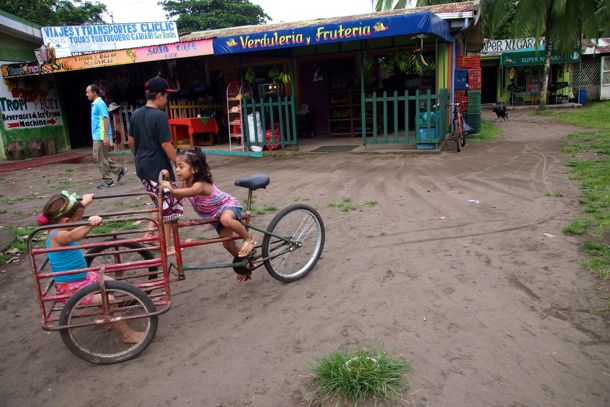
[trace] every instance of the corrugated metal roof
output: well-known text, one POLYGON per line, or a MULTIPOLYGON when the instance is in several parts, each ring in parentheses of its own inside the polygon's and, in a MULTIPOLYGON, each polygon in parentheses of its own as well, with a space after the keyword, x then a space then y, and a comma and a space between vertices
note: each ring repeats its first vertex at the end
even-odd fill
POLYGON ((357 15, 302 21, 286 23, 280 23, 264 25, 252 25, 205 31, 199 31, 179 36, 181 41, 189 41, 222 37, 242 35, 277 30, 294 29, 309 26, 344 22, 378 17, 425 12, 428 11, 438 14, 448 14, 474 12, 478 12, 478 5, 473 1, 466 1, 468 2, 453 3, 405 9, 393 10, 357 15))
POLYGON ((605 54, 610 53, 610 37, 605 38, 599 38, 596 40, 587 40, 583 41, 584 50, 583 53, 584 55, 601 54, 605 54), (595 41, 595 44, 592 42, 595 41))

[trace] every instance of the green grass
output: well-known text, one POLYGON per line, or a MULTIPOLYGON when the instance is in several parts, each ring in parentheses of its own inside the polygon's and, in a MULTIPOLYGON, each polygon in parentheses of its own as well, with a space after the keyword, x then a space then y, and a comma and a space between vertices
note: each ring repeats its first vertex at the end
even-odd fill
MULTIPOLYGON (((572 110, 562 110, 545 113, 567 123, 585 126, 597 126, 598 130, 574 133, 564 138, 562 147, 563 151, 571 156, 568 165, 570 169, 570 179, 581 181, 582 196, 577 201, 583 206, 582 214, 567 225, 563 230, 567 234, 579 235, 585 238, 581 245, 581 249, 585 255, 585 265, 589 271, 605 280, 610 282, 610 119, 610 101, 601 103, 594 103, 585 108, 572 110)), ((602 310, 610 312, 610 296, 600 294, 600 298, 608 305, 602 310)), ((610 292, 606 285, 605 292, 610 292)))
POLYGON ((373 200, 367 200, 369 201, 365 201, 365 205, 368 206, 375 206, 379 203, 377 201, 373 200))
POLYGON ((481 129, 479 133, 467 136, 467 141, 470 141, 486 143, 491 141, 495 139, 499 136, 500 132, 500 128, 496 124, 486 120, 481 119, 481 129))
POLYGON ((410 368, 408 363, 391 357, 380 351, 373 352, 362 350, 355 353, 342 352, 338 351, 331 353, 320 360, 312 367, 315 375, 314 384, 315 388, 314 401, 322 405, 343 405, 357 406, 359 402, 364 402, 372 399, 375 403, 398 398, 407 386, 404 375, 410 368))
POLYGON ((0 214, 4 214, 8 212, 7 211, 6 209, 0 209, 0 214))
POLYGON ((587 127, 591 127, 610 130, 610 120, 607 119, 610 117, 610 101, 606 101, 600 102, 591 103, 579 109, 550 109, 544 112, 544 115, 553 116, 566 123, 587 127))
POLYGON ((587 232, 590 225, 590 222, 585 220, 575 219, 566 226, 563 230, 564 233, 576 235, 583 235, 587 232))
POLYGON ((342 212, 346 212, 355 211, 359 209, 352 201, 351 198, 342 197, 340 200, 333 202, 329 205, 330 207, 338 209, 342 212))
POLYGON ((34 229, 34 227, 10 227, 11 232, 15 235, 14 239, 4 251, 0 253, 0 265, 6 263, 10 259, 18 254, 26 253, 27 249, 27 239, 29 235, 34 229))
POLYGON ((137 230, 142 226, 139 224, 135 224, 132 222, 110 222, 108 223, 104 223, 101 225, 94 228, 91 233, 98 234, 110 233, 114 231, 123 230, 137 230))

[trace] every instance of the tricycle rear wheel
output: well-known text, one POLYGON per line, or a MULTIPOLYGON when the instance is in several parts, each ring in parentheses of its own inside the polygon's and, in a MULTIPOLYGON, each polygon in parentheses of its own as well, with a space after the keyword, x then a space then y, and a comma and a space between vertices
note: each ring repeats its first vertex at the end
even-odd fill
POLYGON ((143 291, 128 283, 117 281, 104 281, 105 289, 112 307, 112 322, 99 323, 104 320, 103 308, 100 302, 90 302, 93 295, 101 299, 100 283, 94 283, 79 290, 69 298, 62 310, 59 320, 60 326, 67 326, 88 323, 88 326, 67 328, 60 331, 61 337, 67 348, 78 357, 96 364, 110 364, 119 363, 134 358, 146 349, 155 336, 158 324, 158 317, 154 315, 147 315, 155 312, 156 308, 153 302, 143 291), (119 323, 125 324, 132 330, 143 333, 142 337, 137 343, 129 344, 123 343, 121 335, 116 328, 119 323), (127 318, 121 322, 116 321, 116 317, 127 318))

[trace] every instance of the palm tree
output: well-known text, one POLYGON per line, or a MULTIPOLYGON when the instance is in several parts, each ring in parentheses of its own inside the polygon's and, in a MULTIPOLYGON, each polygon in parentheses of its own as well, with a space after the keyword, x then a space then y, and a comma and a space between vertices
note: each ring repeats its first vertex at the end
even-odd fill
MULTIPOLYGON (((608 26, 607 12, 596 13, 596 8, 599 4, 599 0, 497 0, 493 19, 494 23, 501 22, 504 17, 501 11, 513 4, 516 8, 515 22, 519 23, 513 25, 513 34, 515 38, 532 35, 536 37, 536 42, 539 43, 541 37, 545 37, 545 54, 544 71, 539 110, 546 110, 546 105, 551 59, 553 53, 566 54, 571 52, 580 47, 580 37, 597 38, 600 31, 608 26)), ((610 0, 605 0, 606 6, 610 4, 610 0)))

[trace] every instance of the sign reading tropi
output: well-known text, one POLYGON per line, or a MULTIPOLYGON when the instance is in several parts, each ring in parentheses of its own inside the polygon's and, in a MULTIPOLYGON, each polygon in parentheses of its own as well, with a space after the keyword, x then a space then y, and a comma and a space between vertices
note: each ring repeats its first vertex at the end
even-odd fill
POLYGON ((32 83, 25 85, 17 81, 7 81, 0 79, 0 111, 5 129, 8 130, 23 129, 58 125, 62 125, 62 119, 59 99, 53 78, 36 78, 36 83, 32 83))
POLYGON ((107 51, 173 43, 179 41, 176 22, 171 21, 162 22, 110 24, 52 27, 43 27, 41 31, 44 44, 50 44, 55 51, 55 56, 59 58, 93 52, 107 51))

